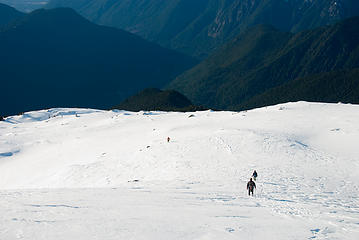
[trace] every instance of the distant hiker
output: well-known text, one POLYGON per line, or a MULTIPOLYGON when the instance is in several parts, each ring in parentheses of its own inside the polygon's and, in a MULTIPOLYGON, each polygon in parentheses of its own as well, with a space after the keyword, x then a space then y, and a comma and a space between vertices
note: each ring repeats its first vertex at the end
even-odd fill
POLYGON ((255 187, 256 189, 256 185, 255 183, 252 179, 251 177, 250 180, 247 184, 247 186, 249 197, 251 192, 252 194, 253 197, 254 189, 255 187))
POLYGON ((167 137, 167 141, 169 144, 170 140, 170 137, 167 137))
POLYGON ((255 169, 252 175, 254 181, 256 181, 256 179, 258 175, 256 171, 255 169))

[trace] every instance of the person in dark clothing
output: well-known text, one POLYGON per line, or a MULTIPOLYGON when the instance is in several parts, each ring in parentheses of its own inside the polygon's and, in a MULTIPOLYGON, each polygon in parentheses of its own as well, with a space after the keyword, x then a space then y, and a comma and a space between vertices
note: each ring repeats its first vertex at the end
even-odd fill
POLYGON ((256 171, 255 169, 252 175, 254 181, 256 181, 256 179, 258 175, 256 171))
POLYGON ((256 184, 255 183, 252 179, 251 177, 250 180, 247 184, 247 188, 249 196, 250 196, 250 194, 251 192, 253 197, 254 192, 254 188, 256 188, 256 184))

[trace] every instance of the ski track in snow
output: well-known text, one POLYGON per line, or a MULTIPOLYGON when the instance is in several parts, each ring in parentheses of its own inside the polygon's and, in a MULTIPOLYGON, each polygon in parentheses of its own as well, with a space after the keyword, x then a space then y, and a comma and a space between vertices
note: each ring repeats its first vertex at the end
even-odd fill
POLYGON ((106 111, 86 109, 53 109, 26 113, 21 116, 8 117, 0 126, 0 239, 214 239, 338 239, 351 240, 359 238, 359 149, 355 146, 359 139, 359 105, 327 104, 299 102, 279 105, 243 112, 211 112, 181 113, 106 111), (245 186, 254 168, 259 172, 255 197, 248 197, 245 186), (167 136, 171 137, 170 143, 166 143, 167 136))

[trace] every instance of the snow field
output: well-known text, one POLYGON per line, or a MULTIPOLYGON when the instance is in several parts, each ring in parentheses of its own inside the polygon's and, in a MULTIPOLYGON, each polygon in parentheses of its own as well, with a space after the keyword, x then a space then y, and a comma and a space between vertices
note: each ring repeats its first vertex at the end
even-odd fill
POLYGON ((209 111, 189 113, 103 111, 87 109, 53 109, 27 113, 21 116, 8 117, 5 122, 0 122, 0 197, 0 239, 198 239, 357 239, 359 235, 359 151, 357 144, 359 137, 359 106, 355 105, 298 102, 279 105, 243 112, 215 112, 209 111), (245 187, 254 168, 259 174, 255 198, 248 197, 245 187))

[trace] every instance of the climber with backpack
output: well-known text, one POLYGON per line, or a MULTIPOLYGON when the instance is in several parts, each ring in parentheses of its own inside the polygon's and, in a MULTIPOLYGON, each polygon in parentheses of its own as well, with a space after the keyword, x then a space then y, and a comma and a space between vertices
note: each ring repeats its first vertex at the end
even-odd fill
POLYGON ((254 191, 255 187, 256 189, 256 185, 255 183, 252 179, 251 177, 250 180, 247 184, 247 188, 249 196, 250 196, 251 192, 253 197, 254 191))
POLYGON ((256 171, 255 169, 252 175, 254 181, 256 181, 256 179, 258 175, 256 171))

